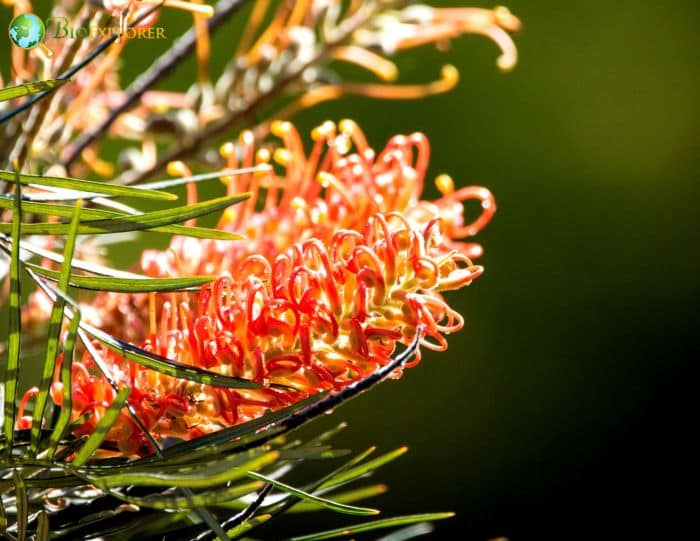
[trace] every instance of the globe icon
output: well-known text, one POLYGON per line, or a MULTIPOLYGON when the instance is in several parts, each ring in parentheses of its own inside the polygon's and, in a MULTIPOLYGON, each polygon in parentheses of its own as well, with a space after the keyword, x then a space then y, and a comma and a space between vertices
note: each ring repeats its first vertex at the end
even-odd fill
POLYGON ((17 15, 11 22, 9 28, 9 37, 14 44, 24 49, 33 49, 41 44, 45 35, 45 27, 43 21, 37 16, 31 13, 17 15))

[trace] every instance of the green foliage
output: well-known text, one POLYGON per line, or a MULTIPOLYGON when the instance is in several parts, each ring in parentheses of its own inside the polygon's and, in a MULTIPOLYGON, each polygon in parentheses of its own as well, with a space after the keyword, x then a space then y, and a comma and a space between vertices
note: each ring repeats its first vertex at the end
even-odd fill
MULTIPOLYGON (((78 341, 93 354, 100 367, 99 354, 91 349, 93 339, 134 361, 171 376, 229 388, 257 388, 258 383, 213 373, 165 359, 112 336, 82 321, 79 305, 70 297, 72 288, 129 292, 165 291, 198 287, 213 277, 155 279, 88 264, 73 257, 79 234, 137 231, 153 225, 170 227, 195 216, 206 215, 243 200, 246 195, 222 198, 176 209, 128 215, 82 207, 80 198, 72 205, 34 201, 22 193, 23 176, 16 174, 13 199, 0 198, 0 205, 12 210, 11 235, 0 237, 0 248, 11 258, 11 284, 8 359, 5 376, 5 402, 0 473, 13 479, 0 481, 0 531, 10 538, 69 539, 102 535, 117 539, 156 539, 169 532, 187 531, 193 540, 212 531, 231 539, 241 537, 287 511, 310 512, 324 509, 347 515, 374 515, 380 511, 350 503, 384 492, 383 484, 338 491, 340 487, 363 479, 404 452, 405 448, 367 461, 374 448, 360 454, 315 482, 298 488, 280 480, 279 475, 309 461, 330 461, 346 453, 325 443, 345 425, 340 426, 304 444, 300 442, 287 443, 282 435, 365 389, 352 387, 343 398, 322 393, 254 420, 190 441, 180 441, 163 450, 153 440, 155 453, 142 459, 110 458, 103 440, 121 414, 131 415, 127 400, 129 387, 115 388, 116 396, 88 437, 77 438, 74 431, 89 419, 85 416, 71 423, 72 395, 72 363, 78 341), (20 365, 20 274, 22 269, 53 301, 43 365, 30 430, 14 430, 18 393, 17 376, 20 365), (22 237, 27 232, 64 235, 63 254, 38 249, 22 237), (48 398, 57 359, 62 355, 60 379, 63 386, 61 407, 50 406, 48 398), (40 216, 72 216, 69 224, 21 223, 24 209, 40 216), (62 264, 58 272, 30 262, 35 253, 62 264), (42 493, 51 488, 52 499, 72 502, 64 508, 45 507, 42 493), (98 500, 113 511, 92 510, 98 500)), ((410 517, 354 526, 348 532, 409 524, 410 517)), ((411 356, 411 348, 375 380, 379 381, 411 356)), ((95 198, 96 186, 90 186, 87 201, 95 198)), ((60 188, 83 188, 69 183, 60 188)), ((31 184, 42 184, 42 179, 32 179, 31 184)))
MULTIPOLYGON (((17 391, 18 370, 20 358, 20 344, 21 320, 19 266, 20 268, 19 242, 13 242, 10 254, 10 311, 8 337, 8 347, 7 360, 4 369, 3 381, 4 385, 4 419, 3 432, 5 441, 4 454, 12 458, 12 453, 14 436, 15 402, 17 391)), ((21 186, 18 178, 16 185, 12 222, 12 234, 14 239, 19 239, 21 234, 21 186)))
POLYGON ((62 80, 49 80, 32 82, 12 87, 0 89, 0 102, 6 101, 41 92, 52 90, 61 86, 69 81, 67 78, 62 80))

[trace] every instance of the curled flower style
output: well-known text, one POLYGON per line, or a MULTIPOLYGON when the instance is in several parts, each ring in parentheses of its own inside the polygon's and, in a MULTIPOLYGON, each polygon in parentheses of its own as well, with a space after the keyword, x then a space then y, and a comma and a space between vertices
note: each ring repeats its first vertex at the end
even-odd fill
MULTIPOLYGON (((481 246, 457 240, 473 236, 490 220, 495 210, 495 200, 487 189, 473 186, 455 190, 453 181, 446 175, 439 176, 435 182, 443 197, 434 201, 421 200, 431 150, 427 137, 420 133, 394 136, 379 154, 370 147, 363 132, 354 121, 346 119, 337 124, 328 121, 312 130, 313 147, 307 156, 298 130, 289 122, 272 122, 271 130, 283 143, 276 147, 256 147, 254 134, 249 131, 242 132, 237 145, 226 143, 219 149, 230 169, 274 162, 283 168, 281 174, 272 169, 224 178, 229 194, 248 192, 252 194, 248 202, 225 212, 219 223, 219 229, 246 234, 246 241, 234 243, 176 237, 166 252, 146 250, 141 259, 142 271, 154 276, 175 276, 201 273, 214 274, 227 270, 248 255, 258 254, 271 260, 294 243, 312 239, 328 244, 338 229, 362 230, 376 213, 402 212, 410 222, 425 226, 433 219, 440 218, 444 224, 446 243, 471 258, 481 256, 481 246), (481 215, 471 223, 465 223, 463 202, 476 200, 481 207, 481 215)), ((190 172, 181 162, 170 163, 169 172, 188 176, 190 172)), ((194 202, 196 195, 193 189, 188 191, 189 202, 194 202)))
MULTIPOLYGON (((411 344, 419 326, 424 330, 419 345, 439 351, 447 349, 446 335, 462 329, 464 318, 447 303, 440 292, 466 287, 484 271, 471 260, 481 254, 481 246, 463 240, 474 235, 491 219, 496 206, 488 189, 477 187, 455 188, 451 178, 441 174, 435 183, 442 196, 433 202, 421 199, 429 157, 429 142, 423 134, 393 137, 382 151, 376 154, 355 122, 344 120, 337 125, 328 121, 312 131, 314 144, 307 156, 297 130, 288 122, 273 122, 272 129, 282 145, 256 147, 252 132, 244 132, 236 145, 228 143, 220 148, 229 168, 274 162, 279 166, 223 179, 230 193, 252 192, 250 200, 223 213, 218 228, 246 234, 245 241, 230 242, 174 237, 168 251, 145 250, 140 262, 144 273, 159 277, 202 273, 219 275, 196 295, 181 293, 142 295, 99 294, 85 315, 116 335, 126 333, 145 350, 179 362, 259 383, 259 389, 228 389, 182 380, 150 370, 98 347, 113 381, 131 387, 129 403, 147 430, 158 437, 172 436, 187 439, 255 418, 324 390, 335 392, 387 365, 398 344, 411 344), (464 201, 477 200, 482 209, 475 221, 466 220, 464 201)), ((115 392, 108 380, 93 369, 94 360, 87 352, 73 368, 73 417, 92 413, 82 431, 90 432, 112 400, 115 392)), ((107 437, 125 453, 143 453, 149 448, 143 432, 125 412, 107 437)), ((170 173, 189 177, 187 165, 177 161, 169 166, 170 173)), ((188 198, 192 203, 197 197, 194 185, 189 185, 188 198)), ((54 396, 60 404, 60 383, 55 382, 54 396)))

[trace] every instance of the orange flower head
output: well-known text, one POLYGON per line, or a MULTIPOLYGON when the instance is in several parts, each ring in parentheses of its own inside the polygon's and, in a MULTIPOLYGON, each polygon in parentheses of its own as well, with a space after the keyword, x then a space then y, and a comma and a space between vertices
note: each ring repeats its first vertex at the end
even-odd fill
MULTIPOLYGON (((469 285, 484 269, 471 261, 482 254, 480 246, 463 240, 476 234, 491 219, 496 206, 488 189, 477 187, 455 189, 452 179, 443 174, 435 180, 442 197, 433 201, 421 200, 430 147, 424 135, 394 136, 380 153, 374 153, 356 123, 346 120, 337 125, 327 122, 312 131, 313 146, 307 156, 297 130, 289 122, 276 122, 271 129, 283 144, 256 148, 252 132, 243 132, 237 146, 229 143, 220 149, 230 169, 274 161, 280 168, 225 178, 229 193, 252 192, 250 200, 223 213, 219 228, 246 234, 246 241, 228 242, 175 237, 167 251, 145 250, 141 259, 142 270, 153 276, 184 276, 196 273, 217 274, 218 278, 194 295, 184 292, 150 296, 150 302, 113 294, 98 296, 92 306, 119 307, 111 312, 97 309, 102 323, 116 334, 125 317, 139 322, 143 350, 217 373, 251 380, 261 386, 256 389, 227 389, 182 380, 147 369, 108 350, 96 348, 111 372, 108 377, 131 388, 129 404, 147 430, 157 437, 172 436, 187 439, 250 420, 324 390, 339 391, 389 363, 398 344, 410 344, 421 327, 420 345, 440 351, 447 349, 446 335, 460 330, 465 322, 440 293, 469 285), (480 202, 481 212, 475 220, 466 220, 463 202, 472 199, 480 202)), ((115 395, 108 379, 94 371, 94 359, 87 353, 74 366, 74 416, 94 413, 80 431, 90 431, 115 395)), ((148 447, 143 433, 125 412, 107 437, 124 453, 143 453, 148 447)), ((169 171, 188 176, 185 164, 173 164, 169 171)), ((190 201, 197 197, 194 189, 187 191, 190 201)))

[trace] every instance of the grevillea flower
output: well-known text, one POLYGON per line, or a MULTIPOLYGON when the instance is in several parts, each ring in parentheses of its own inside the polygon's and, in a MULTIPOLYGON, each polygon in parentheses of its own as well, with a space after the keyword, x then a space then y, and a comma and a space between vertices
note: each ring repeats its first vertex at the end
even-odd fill
MULTIPOLYGON (((230 169, 275 161, 278 167, 224 179, 230 193, 251 192, 250 200, 225 212, 219 223, 220 229, 245 233, 247 241, 229 242, 175 237, 167 251, 145 250, 141 259, 142 270, 151 276, 185 276, 199 272, 219 276, 196 295, 184 293, 149 295, 100 294, 90 306, 86 316, 119 337, 130 327, 130 338, 146 350, 180 362, 260 383, 260 390, 232 390, 185 381, 143 367, 99 347, 112 379, 131 387, 130 405, 150 432, 158 437, 173 436, 186 439, 259 417, 267 411, 281 408, 323 390, 338 391, 388 363, 398 344, 411 344, 419 326, 423 329, 420 345, 437 350, 447 349, 446 335, 461 329, 465 320, 444 299, 441 292, 467 286, 484 271, 471 260, 481 254, 480 246, 463 240, 476 234, 492 217, 496 205, 489 191, 476 186, 455 190, 452 180, 443 174, 435 182, 443 197, 433 201, 421 200, 430 149, 425 135, 395 136, 378 155, 369 145, 356 123, 346 120, 337 126, 329 121, 312 131, 313 147, 307 156, 297 130, 288 122, 273 123, 272 130, 282 145, 256 147, 252 133, 244 131, 237 144, 224 144, 220 151, 230 169), (481 210, 476 220, 466 221, 464 200, 478 200, 481 210)), ((115 396, 109 381, 94 369, 94 359, 87 353, 74 366, 73 415, 93 414, 79 431, 89 433, 115 396)), ((125 412, 107 437, 126 454, 147 451, 145 436, 125 412)), ((170 165, 169 172, 187 176, 191 172, 179 161, 170 165)), ((60 404, 60 382, 53 385, 56 404, 60 404)), ((188 187, 188 200, 197 199, 194 186, 188 187)))

